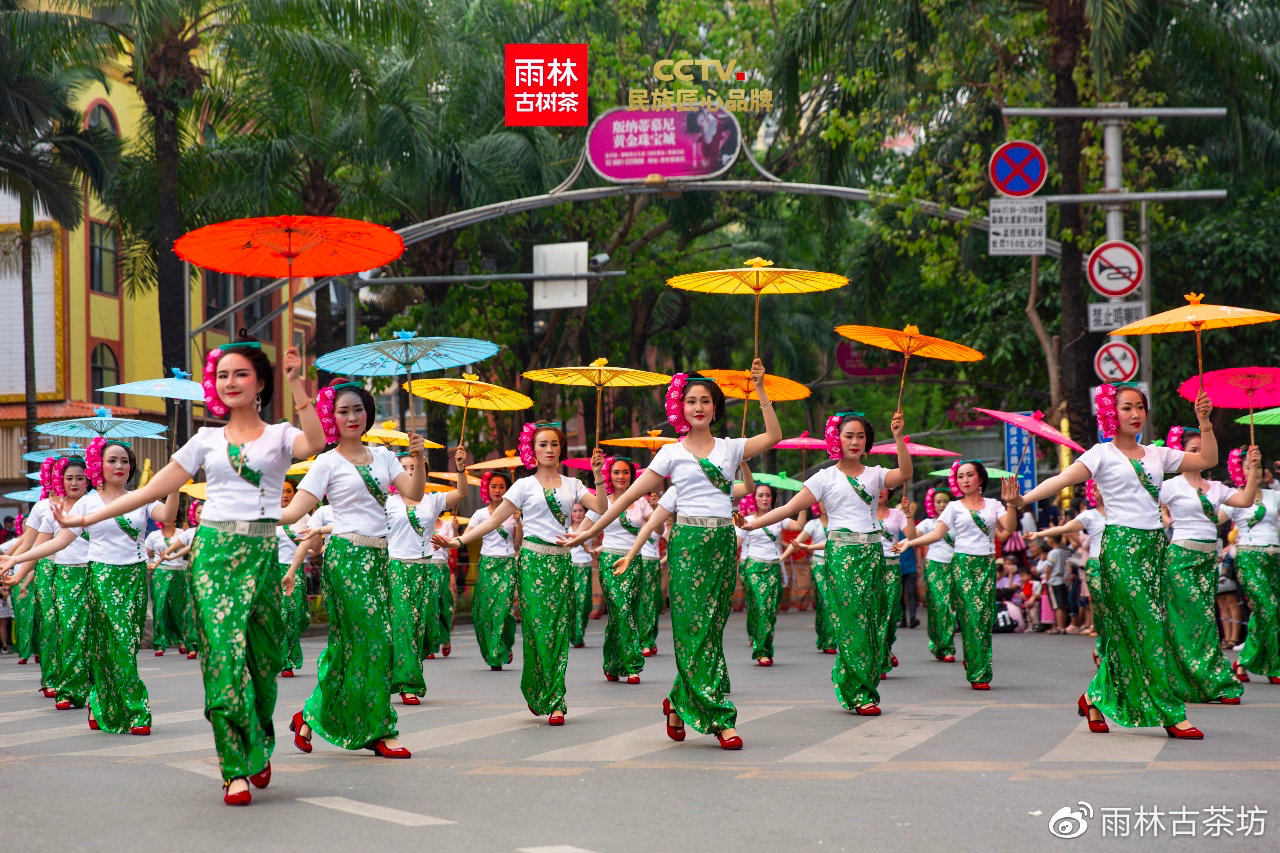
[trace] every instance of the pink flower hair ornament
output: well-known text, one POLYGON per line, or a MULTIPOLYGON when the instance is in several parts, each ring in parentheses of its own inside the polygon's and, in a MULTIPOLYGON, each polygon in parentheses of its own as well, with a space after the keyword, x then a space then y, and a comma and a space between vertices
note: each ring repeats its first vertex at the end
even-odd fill
POLYGON ((86 474, 91 484, 96 488, 101 489, 104 483, 104 477, 102 463, 102 453, 108 443, 105 438, 98 436, 91 440, 86 449, 85 459, 86 467, 86 474))
POLYGON ((229 410, 218 394, 216 386, 216 372, 217 364, 223 354, 223 349, 216 347, 207 353, 203 372, 202 381, 206 410, 217 417, 225 417, 229 410))
POLYGON ((824 434, 829 458, 840 460, 842 451, 839 435, 840 424, 842 420, 842 416, 837 414, 829 417, 825 425, 824 434))
POLYGON ((809 514, 815 518, 819 518, 822 513, 822 507, 820 502, 816 502, 809 508, 809 514))
POLYGON ((928 518, 937 518, 937 513, 934 498, 936 492, 936 488, 929 488, 926 492, 924 500, 925 511, 928 518))
POLYGON ((518 442, 519 456, 521 462, 529 470, 535 469, 537 465, 533 447, 533 440, 537 430, 537 424, 533 422, 526 422, 521 431, 518 442))
POLYGON ((192 500, 189 505, 187 514, 187 518, 189 525, 194 526, 198 525, 199 521, 197 514, 197 510, 201 507, 203 502, 198 500, 192 500))
POLYGON ((1089 479, 1085 485, 1085 495, 1087 503, 1090 508, 1095 508, 1098 503, 1099 494, 1096 483, 1093 479, 1089 479))
POLYGON ((315 404, 317 415, 320 420, 327 444, 335 444, 338 440, 338 433, 335 416, 335 391, 333 387, 326 386, 318 392, 315 404))
POLYGON ((688 377, 687 373, 677 373, 672 376, 665 399, 665 407, 667 419, 678 435, 683 436, 690 431, 690 426, 684 416, 683 411, 683 396, 688 377))
POLYGON ((15 518, 14 525, 15 535, 20 536, 24 533, 24 517, 20 512, 15 518))
POLYGON ((948 488, 954 498, 962 498, 963 494, 958 483, 957 472, 961 462, 958 460, 952 463, 948 476, 948 488))
POLYGON ((1166 437, 1166 446, 1171 449, 1178 450, 1183 450, 1183 427, 1179 426, 1172 426, 1169 430, 1166 437))
POLYGON ((46 499, 52 494, 56 494, 53 481, 53 468, 58 460, 53 457, 45 458, 41 463, 40 470, 41 500, 46 499))
POLYGON ((1227 462, 1227 467, 1230 479, 1233 485, 1237 488, 1241 488, 1245 486, 1246 482, 1246 476, 1244 470, 1244 463, 1246 452, 1246 448, 1242 446, 1232 449, 1229 454, 1227 462))
POLYGON ((752 515, 756 513, 758 508, 753 494, 748 494, 741 499, 738 506, 739 511, 745 515, 752 515))
POLYGON ((56 460, 53 467, 51 485, 53 494, 59 496, 66 496, 66 492, 64 478, 65 470, 70 465, 71 457, 63 457, 56 460))
POLYGON ((1113 438, 1118 430, 1119 420, 1116 405, 1116 389, 1114 385, 1108 383, 1100 386, 1095 396, 1095 402, 1097 410, 1096 420, 1098 428, 1104 438, 1113 438))

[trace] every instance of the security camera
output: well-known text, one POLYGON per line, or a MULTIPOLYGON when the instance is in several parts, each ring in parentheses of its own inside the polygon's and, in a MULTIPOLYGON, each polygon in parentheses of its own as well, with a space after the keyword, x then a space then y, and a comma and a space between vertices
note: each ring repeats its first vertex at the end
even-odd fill
POLYGON ((607 264, 610 259, 610 255, 606 253, 600 253, 591 257, 589 261, 590 265, 594 267, 601 267, 607 264))

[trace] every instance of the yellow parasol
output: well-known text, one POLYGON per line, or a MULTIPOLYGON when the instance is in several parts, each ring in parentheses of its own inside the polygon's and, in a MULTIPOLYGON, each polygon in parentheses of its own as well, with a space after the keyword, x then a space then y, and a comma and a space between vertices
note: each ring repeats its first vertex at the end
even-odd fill
POLYGON ((303 476, 310 468, 314 461, 314 457, 311 459, 304 460, 294 463, 286 472, 286 476, 303 476))
MULTIPOLYGON (((751 400, 758 400, 759 396, 751 380, 750 372, 745 370, 710 369, 698 371, 701 375, 714 379, 726 397, 744 400, 744 410, 741 435, 745 436, 747 416, 747 409, 751 400)), ((764 382, 765 392, 771 401, 792 401, 809 397, 812 391, 806 386, 786 378, 765 373, 764 382)))
POLYGON ((896 411, 901 411, 903 390, 909 358, 914 355, 950 361, 979 361, 985 357, 982 353, 967 346, 943 339, 920 334, 918 327, 908 324, 901 331, 879 327, 856 325, 843 325, 835 328, 837 333, 849 339, 870 345, 903 353, 904 357, 896 411))
POLYGON ((837 274, 785 268, 765 269, 772 266, 772 261, 756 257, 745 262, 746 267, 679 275, 667 280, 667 285, 680 289, 717 294, 752 294, 755 298, 753 345, 753 356, 759 357, 759 319, 760 297, 765 294, 794 294, 816 292, 839 288, 848 284, 848 278, 837 274))
MULTIPOLYGON (((449 472, 429 472, 427 476, 433 478, 450 482, 457 483, 458 479, 458 474, 449 472)), ((467 479, 468 485, 479 487, 481 484, 480 478, 468 474, 467 479)))
MULTIPOLYGON (((361 439, 367 442, 375 442, 390 446, 407 446, 409 442, 408 434, 395 429, 395 420, 386 420, 380 426, 370 430, 361 439)), ((440 449, 445 447, 438 443, 424 439, 424 447, 430 449, 440 449)))
POLYGON ((517 455, 518 450, 507 450, 504 457, 485 461, 466 466, 468 471, 475 469, 485 470, 490 469, 513 468, 520 467, 522 463, 517 455))
POLYGON ((598 358, 586 366, 576 366, 528 371, 521 375, 533 381, 564 385, 593 386, 597 390, 596 413, 596 445, 600 443, 600 428, 603 387, 640 387, 667 384, 671 379, 670 375, 622 367, 608 367, 606 358, 598 358))
POLYGON ((207 482, 198 482, 190 481, 179 489, 180 493, 185 494, 196 500, 203 501, 207 500, 207 482))
POLYGON ((661 435, 662 429, 648 430, 646 436, 638 436, 615 439, 601 440, 601 444, 625 447, 645 448, 651 452, 655 452, 661 447, 667 444, 676 443, 678 439, 661 435))
POLYGON ((1201 341, 1201 330, 1280 321, 1280 314, 1258 310, 1210 304, 1200 304, 1204 294, 1189 293, 1184 295, 1188 304, 1140 320, 1110 332, 1113 336, 1159 334, 1177 332, 1194 331, 1196 338, 1198 373, 1201 377, 1199 388, 1203 391, 1203 359, 1201 341))
POLYGON ((428 482, 424 484, 424 493, 440 493, 453 491, 453 487, 439 483, 432 483, 428 482))
POLYGON ((486 410, 515 411, 531 408, 533 403, 532 399, 516 391, 490 383, 480 382, 476 374, 463 374, 462 379, 417 379, 403 385, 413 395, 438 403, 463 407, 463 418, 460 433, 459 445, 463 444, 465 437, 465 426, 467 413, 470 408, 486 410))

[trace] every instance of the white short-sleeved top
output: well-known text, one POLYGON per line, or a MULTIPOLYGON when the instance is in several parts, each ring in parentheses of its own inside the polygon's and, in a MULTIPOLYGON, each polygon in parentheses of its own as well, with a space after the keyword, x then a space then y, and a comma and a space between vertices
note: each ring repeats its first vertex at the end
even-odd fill
POLYGON ((562 522, 554 515, 547 501, 542 485, 535 476, 527 476, 516 481, 504 495, 504 500, 510 501, 521 513, 524 534, 526 538, 533 537, 546 543, 555 544, 558 537, 567 532, 573 505, 589 492, 586 487, 579 479, 561 475, 559 485, 553 492, 566 521, 562 522))
POLYGON ((176 537, 185 545, 190 545, 198 531, 198 527, 189 527, 177 532, 176 537))
POLYGON ((1096 509, 1092 508, 1083 511, 1076 516, 1075 520, 1081 523, 1089 539, 1088 547, 1090 559, 1099 559, 1103 535, 1107 520, 1105 516, 1096 509))
POLYGON ((298 545, 297 537, 309 527, 309 516, 305 516, 292 525, 286 526, 277 525, 276 530, 278 553, 277 561, 282 564, 290 564, 295 557, 298 545))
MULTIPOLYGON (((1130 460, 1111 441, 1094 445, 1079 457, 1078 461, 1084 464, 1105 496, 1108 524, 1144 530, 1162 529, 1163 525, 1157 501, 1142 484, 1130 460)), ((1184 451, 1142 444, 1144 454, 1141 464, 1151 482, 1158 491, 1166 474, 1176 473, 1184 456, 1184 451)))
MULTIPOLYGON (((660 447, 647 470, 664 477, 670 477, 674 489, 680 492, 681 512, 687 516, 727 518, 732 517, 733 507, 730 495, 723 492, 712 483, 697 458, 685 448, 682 441, 660 447)), ((731 483, 743 458, 746 439, 739 438, 733 439, 715 438, 713 447, 706 458, 719 469, 722 476, 731 483)))
POLYGON ((388 543, 388 555, 390 559, 409 560, 429 559, 435 550, 430 541, 435 531, 436 520, 445 508, 446 493, 434 492, 425 494, 423 500, 415 506, 409 507, 400 495, 391 495, 386 501, 386 515, 389 526, 388 543))
POLYGON ((1168 508, 1172 523, 1173 539, 1216 541, 1218 510, 1223 503, 1238 491, 1218 481, 1207 481, 1204 496, 1209 502, 1213 518, 1206 515, 1198 490, 1191 485, 1184 476, 1176 476, 1165 481, 1160 488, 1160 502, 1168 508))
MULTIPOLYGON (((926 547, 926 561, 942 563, 949 563, 954 555, 954 548, 943 538, 926 547)), ((927 518, 916 525, 917 533, 921 536, 927 535, 937 527, 937 518, 927 518)), ((947 535, 954 541, 954 534, 949 531, 947 535)))
POLYGON ((828 540, 827 529, 822 523, 820 518, 813 518, 806 522, 801 535, 814 545, 821 545, 828 540))
POLYGON ((570 550, 571 562, 575 565, 590 565, 592 561, 592 554, 583 546, 575 546, 570 550))
MULTIPOLYGON (((164 506, 159 501, 124 514, 86 527, 89 537, 87 555, 88 561, 118 566, 145 561, 145 555, 143 550, 148 522, 152 512, 164 506), (131 536, 120 524, 121 517, 137 532, 131 536)), ((105 503, 98 491, 90 491, 72 507, 71 515, 86 515, 104 507, 105 503)))
MULTIPOLYGON (((603 532, 602 548, 611 551, 628 552, 634 543, 636 534, 648 520, 653 511, 647 500, 642 498, 626 509, 619 517, 606 526, 603 532), (630 524, 635 532, 629 531, 623 526, 623 519, 630 524)), ((593 523, 602 517, 597 513, 588 509, 587 518, 593 523)))
POLYGON ((826 510, 829 530, 845 530, 856 533, 874 533, 879 531, 876 515, 879 493, 884 487, 884 480, 889 469, 879 466, 866 466, 856 479, 859 484, 872 499, 869 503, 856 493, 847 476, 835 466, 830 466, 809 477, 804 484, 826 510))
MULTIPOLYGON (((783 521, 778 521, 763 528, 747 531, 740 528, 735 528, 740 534, 742 550, 741 554, 743 560, 751 560, 771 562, 779 560, 781 555, 783 521)), ((748 521, 754 519, 753 515, 748 517, 748 521)))
MULTIPOLYGON (((155 530, 145 536, 144 547, 153 562, 158 557, 171 545, 181 541, 179 537, 180 531, 176 531, 173 537, 165 537, 161 530, 155 530)), ((187 565, 187 561, 185 557, 176 557, 160 562, 159 567, 169 569, 184 569, 187 565)))
MULTIPOLYGON (((482 539, 482 544, 480 553, 481 557, 511 557, 515 555, 514 539, 517 522, 516 518, 513 514, 498 528, 485 535, 482 539)), ((474 512, 469 523, 470 527, 477 527, 488 520, 491 514, 488 506, 484 506, 474 512)))
POLYGON ((955 540, 954 553, 972 556, 994 556, 994 536, 1001 515, 1004 510, 1003 505, 995 499, 985 498, 983 508, 977 511, 987 528, 987 532, 983 532, 961 500, 957 499, 949 503, 938 518, 938 522, 945 524, 955 540))
MULTIPOLYGON (((56 537, 63 528, 53 519, 50 500, 44 499, 34 505, 26 523, 40 532, 56 537)), ((88 541, 77 529, 76 536, 69 545, 52 556, 55 565, 82 565, 88 563, 88 541)))
POLYGON ((282 512, 280 500, 286 472, 293 462, 293 443, 303 432, 290 423, 267 424, 259 438, 240 446, 243 465, 261 474, 257 486, 236 472, 230 459, 228 442, 223 427, 203 427, 171 457, 189 474, 194 475, 200 468, 204 469, 208 486, 208 498, 203 508, 202 519, 206 521, 246 521, 264 519, 279 520, 282 512))
MULTIPOLYGON (((641 559, 655 560, 660 559, 659 542, 661 538, 661 527, 652 534, 646 540, 642 546, 640 554, 641 559)), ((646 516, 646 522, 652 514, 653 509, 650 505, 649 512, 646 516)))
POLYGON ((340 454, 336 448, 318 455, 298 486, 298 491, 305 491, 312 495, 326 498, 333 511, 332 534, 353 533, 376 537, 387 537, 388 525, 384 504, 393 480, 404 472, 404 467, 394 453, 381 446, 370 446, 371 462, 365 466, 385 499, 381 503, 370 490, 356 465, 340 454))
POLYGON ((898 507, 891 507, 885 519, 876 519, 880 522, 882 531, 881 540, 882 549, 884 557, 895 557, 899 556, 892 548, 905 528, 907 520, 904 513, 898 507))
POLYGON ((1237 529, 1237 545, 1265 546, 1280 544, 1280 532, 1277 528, 1277 519, 1280 508, 1280 492, 1268 489, 1261 489, 1259 495, 1260 502, 1245 508, 1225 507, 1237 529), (1263 515, 1250 528, 1249 521, 1256 518, 1260 506, 1263 515))

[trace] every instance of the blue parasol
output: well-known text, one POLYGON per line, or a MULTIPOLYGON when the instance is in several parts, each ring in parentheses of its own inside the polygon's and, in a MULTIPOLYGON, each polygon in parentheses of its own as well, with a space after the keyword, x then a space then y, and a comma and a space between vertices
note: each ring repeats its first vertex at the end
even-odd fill
POLYGON ((74 442, 65 447, 36 451, 32 451, 22 454, 21 458, 25 461, 38 463, 42 462, 47 458, 58 458, 66 456, 75 456, 82 455, 84 448, 74 442))
POLYGON ((25 475, 27 478, 37 482, 41 480, 41 474, 38 470, 34 472, 27 472, 25 475))
POLYGON ((26 503, 35 503, 40 500, 42 492, 42 488, 36 487, 27 490, 5 493, 4 497, 13 500, 26 503))
POLYGON ((145 380, 109 386, 97 390, 101 392, 157 397, 169 399, 200 402, 204 402, 204 390, 200 383, 190 380, 190 374, 178 368, 170 368, 174 376, 149 380, 145 380))
POLYGON ((91 438, 100 436, 120 438, 135 437, 157 437, 165 432, 165 425, 139 419, 113 417, 109 409, 101 407, 95 410, 95 417, 66 420, 37 425, 36 430, 42 433, 57 436, 91 438))

